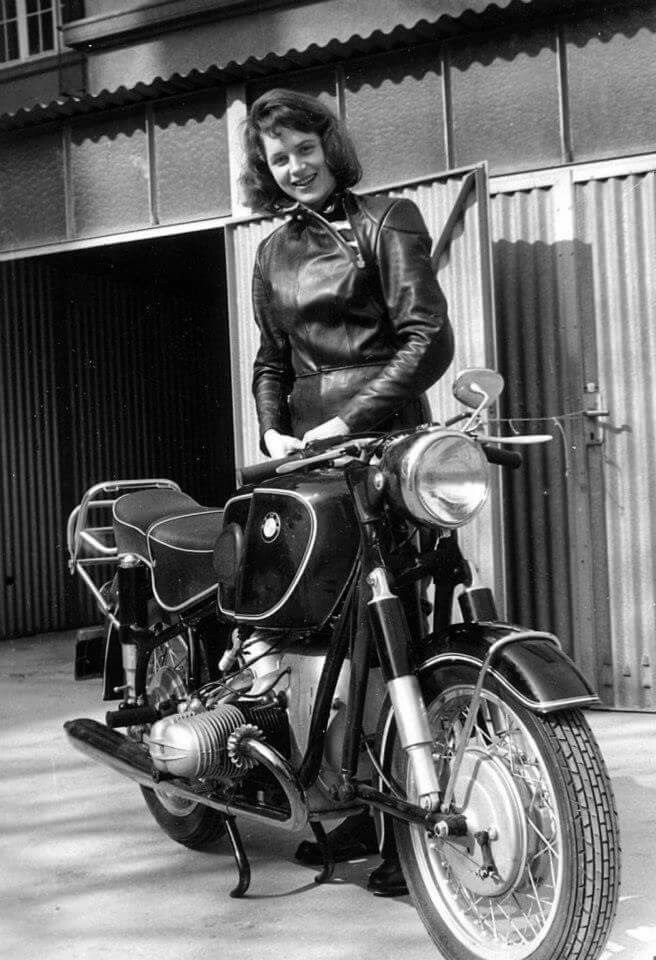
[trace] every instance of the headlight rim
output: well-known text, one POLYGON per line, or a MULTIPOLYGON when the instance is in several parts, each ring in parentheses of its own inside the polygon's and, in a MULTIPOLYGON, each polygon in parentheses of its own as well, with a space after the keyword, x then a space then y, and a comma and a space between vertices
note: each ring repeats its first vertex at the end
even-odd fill
POLYGON ((491 486, 491 475, 489 465, 484 452, 477 441, 458 430, 442 427, 434 427, 416 434, 409 434, 396 439, 383 455, 379 466, 386 478, 386 484, 392 502, 413 520, 426 525, 448 529, 456 529, 469 523, 483 508, 489 498, 491 486), (454 520, 450 518, 439 517, 427 507, 417 488, 418 469, 424 456, 431 446, 447 438, 455 438, 461 440, 472 450, 476 450, 483 476, 484 492, 475 508, 462 519, 454 520))

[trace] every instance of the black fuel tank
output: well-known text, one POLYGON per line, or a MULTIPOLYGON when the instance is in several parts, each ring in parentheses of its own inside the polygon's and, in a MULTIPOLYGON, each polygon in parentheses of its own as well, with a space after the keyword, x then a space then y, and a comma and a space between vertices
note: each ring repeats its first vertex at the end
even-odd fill
POLYGON ((292 629, 319 628, 331 613, 353 567, 359 543, 359 533, 350 497, 342 473, 336 470, 325 469, 302 475, 294 474, 267 481, 249 493, 239 494, 225 505, 224 524, 235 522, 244 526, 243 554, 235 591, 219 588, 219 607, 237 620, 269 628, 292 629))

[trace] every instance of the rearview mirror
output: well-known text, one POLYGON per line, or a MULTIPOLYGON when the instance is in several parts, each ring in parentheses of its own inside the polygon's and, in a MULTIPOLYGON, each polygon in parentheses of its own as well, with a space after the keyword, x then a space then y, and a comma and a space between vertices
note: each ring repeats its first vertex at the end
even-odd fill
POLYGON ((503 377, 496 371, 484 368, 472 368, 463 371, 458 375, 453 385, 453 394, 458 401, 473 410, 483 409, 493 403, 500 395, 505 385, 503 377))

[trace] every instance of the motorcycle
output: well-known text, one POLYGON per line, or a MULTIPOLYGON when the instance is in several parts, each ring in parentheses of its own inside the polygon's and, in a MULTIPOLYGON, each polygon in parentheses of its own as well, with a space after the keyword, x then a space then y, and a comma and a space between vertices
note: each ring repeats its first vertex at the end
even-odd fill
POLYGON ((256 821, 287 832, 311 828, 324 858, 317 883, 329 881, 334 865, 324 824, 364 810, 392 818, 401 865, 414 906, 442 957, 452 960, 596 960, 602 951, 616 910, 619 880, 619 838, 614 800, 604 762, 582 710, 598 699, 553 634, 499 621, 490 589, 476 585, 455 533, 476 516, 489 496, 491 464, 515 469, 522 457, 506 445, 539 442, 551 437, 490 437, 484 431, 485 412, 500 396, 504 380, 494 371, 475 368, 458 376, 453 393, 469 410, 443 425, 429 424, 397 434, 350 436, 316 444, 287 458, 242 469, 242 485, 220 510, 200 506, 169 480, 112 481, 89 489, 67 523, 70 566, 88 585, 105 617, 103 696, 120 702, 102 724, 86 718, 68 721, 64 727, 72 746, 139 784, 148 809, 168 836, 193 850, 222 840, 232 848, 239 875, 232 897, 245 895, 251 871, 237 821, 256 821), (115 576, 101 587, 93 574, 110 562, 115 576), (429 583, 433 584, 433 630, 427 631, 429 583), (451 617, 456 595, 462 620, 451 617))

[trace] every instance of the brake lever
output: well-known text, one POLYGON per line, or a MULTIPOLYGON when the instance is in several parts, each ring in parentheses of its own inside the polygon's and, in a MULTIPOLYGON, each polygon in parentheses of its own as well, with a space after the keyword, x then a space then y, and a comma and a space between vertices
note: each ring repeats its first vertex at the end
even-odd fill
POLYGON ((529 445, 549 442, 553 440, 553 436, 542 434, 528 435, 508 436, 504 437, 476 434, 473 438, 479 442, 484 443, 491 443, 503 445, 529 445))
POLYGON ((353 443, 331 449, 325 450, 312 456, 308 456, 282 465, 276 469, 276 475, 284 475, 314 465, 339 459, 345 457, 349 458, 359 456, 361 450, 357 443, 353 443))

